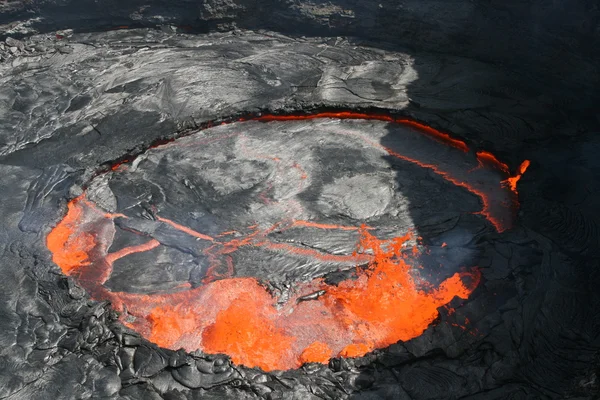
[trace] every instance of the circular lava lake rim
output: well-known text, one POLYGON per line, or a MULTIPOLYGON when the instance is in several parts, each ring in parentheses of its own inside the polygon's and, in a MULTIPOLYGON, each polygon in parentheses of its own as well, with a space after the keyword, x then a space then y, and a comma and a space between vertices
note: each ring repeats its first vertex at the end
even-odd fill
MULTIPOLYGON (((331 358, 361 356, 372 350, 417 337, 438 317, 438 309, 457 297, 467 299, 479 283, 480 273, 475 269, 457 272, 434 287, 423 288, 411 275, 414 265, 410 262, 421 253, 418 248, 406 246, 414 237, 409 231, 394 237, 378 238, 366 224, 344 225, 314 220, 290 199, 307 188, 302 183, 310 180, 310 172, 294 158, 293 149, 281 149, 291 160, 258 152, 265 146, 240 140, 234 144, 245 151, 247 159, 259 160, 286 178, 276 182, 284 187, 283 194, 273 194, 277 187, 267 185, 257 195, 266 208, 270 207, 278 218, 265 226, 246 226, 243 231, 222 230, 216 233, 197 230, 165 216, 150 202, 139 207, 148 227, 129 223, 130 217, 120 212, 107 212, 90 199, 108 172, 121 173, 130 165, 136 168, 143 160, 137 156, 125 157, 94 177, 81 196, 69 202, 67 214, 47 236, 47 243, 55 262, 67 276, 72 276, 95 300, 109 300, 121 315, 121 322, 152 342, 166 348, 191 350, 201 349, 209 353, 226 353, 235 363, 270 370, 297 368, 307 362, 325 363, 331 358), (208 266, 201 285, 180 287, 177 291, 144 294, 110 290, 106 288, 116 262, 129 256, 155 251, 165 243, 182 246, 192 237, 191 247, 205 257, 208 266), (320 257, 334 263, 353 262, 354 266, 367 264, 368 268, 356 268, 353 278, 331 285, 318 276, 307 282, 298 283, 292 295, 282 307, 274 308, 272 295, 257 278, 235 276, 234 252, 253 248, 302 257, 320 257), (269 235, 275 231, 295 229, 353 234, 359 244, 351 255, 333 255, 269 240, 269 235), (128 229, 144 239, 110 253, 116 230, 115 226, 128 229), (282 199, 285 205, 278 209, 282 199)), ((185 137, 188 142, 194 140, 195 134, 212 127, 249 121, 278 123, 308 120, 372 120, 404 126, 414 134, 413 147, 401 150, 379 143, 366 133, 344 130, 345 140, 362 140, 369 151, 413 164, 478 197, 482 207, 479 213, 499 232, 510 228, 518 207, 517 182, 528 166, 525 161, 512 176, 508 167, 487 151, 472 152, 464 142, 420 123, 387 115, 339 111, 300 115, 264 115, 240 118, 219 124, 211 123, 185 137), (456 172, 455 160, 472 168, 456 172), (427 155, 426 160, 414 155, 420 152, 427 155)), ((143 153, 175 145, 181 138, 154 144, 143 153)), ((351 210, 360 221, 363 209, 356 207, 351 210)), ((270 179, 267 169, 265 183, 270 179)))

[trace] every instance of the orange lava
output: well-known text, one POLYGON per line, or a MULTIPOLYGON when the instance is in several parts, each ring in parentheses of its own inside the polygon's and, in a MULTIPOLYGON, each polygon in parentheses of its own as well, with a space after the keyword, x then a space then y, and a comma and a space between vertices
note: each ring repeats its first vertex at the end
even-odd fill
POLYGON ((282 369, 289 369, 289 354, 295 340, 293 336, 287 334, 278 326, 277 321, 278 314, 272 305, 273 299, 264 289, 257 287, 254 292, 240 292, 229 307, 219 312, 214 323, 205 328, 202 335, 202 348, 209 353, 224 353, 230 355, 234 363, 250 366, 256 366, 265 370, 282 369))
MULTIPOLYGON (((296 121, 329 118, 344 120, 375 120, 406 125, 435 140, 468 153, 470 150, 466 143, 462 141, 419 122, 404 118, 396 118, 384 113, 370 113, 351 111, 332 111, 302 114, 274 115, 276 114, 253 115, 239 118, 235 120, 224 121, 219 124, 224 125, 236 122, 251 121, 267 122, 278 121, 296 121)), ((392 156, 430 170, 450 182, 465 189, 480 198, 483 208, 480 214, 490 221, 499 233, 511 228, 511 222, 497 215, 493 208, 497 205, 481 190, 472 184, 454 176, 448 171, 441 169, 436 165, 420 161, 400 154, 376 142, 367 140, 369 144, 383 149, 392 156)), ((486 162, 506 174, 510 172, 508 166, 497 159, 492 153, 485 151, 478 151, 475 156, 480 163, 486 162)), ((511 201, 514 205, 518 206, 516 185, 522 173, 513 177, 509 177, 503 181, 504 186, 511 190, 515 198, 511 201)), ((124 161, 120 161, 109 168, 116 171, 122 165, 131 161, 129 158, 124 161)), ((172 141, 171 139, 157 141, 151 148, 158 147, 172 141)), ((259 196, 267 205, 270 201, 263 191, 259 196)), ((302 181, 307 178, 307 174, 300 168, 302 181)), ((215 126, 214 122, 205 123, 205 129, 215 126)), ((225 137, 208 139, 208 141, 218 140, 238 134, 231 134, 225 137)), ((267 155, 262 158, 280 161, 267 155)), ((530 161, 525 160, 521 167, 530 161)), ((299 168, 296 163, 293 168, 299 168)), ((510 208, 510 204, 503 207, 510 208)), ((267 188, 265 192, 271 189, 267 188)))
POLYGON ((116 252, 110 254, 106 257, 106 261, 110 264, 114 263, 117 260, 131 254, 148 251, 157 247, 160 246, 160 242, 155 239, 153 239, 145 243, 135 246, 127 247, 116 252))
POLYGON ((382 121, 393 122, 410 126, 444 143, 457 148, 465 152, 470 151, 465 142, 451 137, 451 136, 419 122, 403 118, 395 118, 391 116, 383 114, 372 114, 349 111, 343 111, 341 112, 323 112, 311 114, 297 115, 264 115, 248 119, 265 122, 276 121, 289 121, 328 118, 345 119, 377 120, 382 121))
POLYGON ((421 131, 433 137, 442 142, 451 146, 459 149, 465 152, 469 151, 467 144, 463 141, 453 138, 449 134, 443 133, 424 124, 419 123, 415 121, 406 119, 397 119, 395 122, 410 126, 416 128, 421 131))
POLYGON ((226 353, 238 364, 270 370, 297 368, 306 362, 327 362, 331 356, 359 356, 375 349, 419 336, 438 315, 438 308, 446 304, 455 296, 466 299, 479 282, 479 271, 473 271, 454 274, 435 289, 420 289, 413 279, 408 259, 415 250, 407 247, 408 235, 390 240, 381 240, 369 233, 366 227, 359 228, 361 236, 357 252, 353 256, 357 262, 370 258, 369 268, 357 270, 357 279, 341 282, 338 286, 328 285, 321 279, 298 284, 293 296, 283 307, 275 308, 275 301, 264 287, 254 278, 231 278, 214 281, 196 288, 173 293, 154 295, 114 292, 100 289, 106 274, 98 272, 117 259, 137 251, 146 251, 157 246, 154 240, 109 254, 106 245, 101 245, 102 235, 88 235, 95 240, 78 240, 86 226, 77 222, 84 220, 95 226, 107 226, 115 223, 104 213, 92 207, 90 202, 77 199, 69 203, 67 215, 48 236, 47 245, 64 274, 76 276, 97 276, 97 280, 83 279, 78 282, 99 299, 111 300, 118 311, 123 312, 123 322, 160 346, 174 349, 183 348, 190 351, 201 349, 210 353, 226 353), (308 301, 297 301, 302 297, 320 290, 323 295, 308 301))
POLYGON ((191 229, 168 219, 160 217, 161 216, 156 216, 157 220, 167 224, 170 225, 176 229, 184 232, 199 239, 210 241, 214 242, 214 238, 211 237, 207 235, 197 232, 191 229))
POLYGON ((510 177, 504 181, 506 184, 512 191, 516 193, 517 191, 517 184, 530 165, 530 161, 528 160, 524 160, 519 167, 518 171, 514 176, 510 177))
POLYGON ((60 266, 63 271, 66 275, 71 275, 82 267, 90 265, 89 254, 95 246, 95 241, 92 235, 79 229, 83 218, 83 209, 77 206, 77 199, 68 203, 68 212, 64 219, 47 235, 47 247, 51 251, 53 261, 60 266))
POLYGON ((503 232, 510 226, 510 222, 496 217, 491 209, 491 202, 488 196, 483 191, 468 183, 458 179, 453 176, 449 172, 442 170, 435 165, 421 162, 421 161, 404 156, 390 149, 386 148, 387 152, 391 155, 399 159, 407 161, 430 170, 455 185, 463 188, 479 197, 483 205, 482 211, 479 213, 486 217, 494 226, 498 232, 503 232))
POLYGON ((391 344, 401 340, 405 341, 420 335, 425 329, 438 315, 437 308, 449 302, 455 296, 466 299, 479 281, 479 274, 475 272, 462 275, 457 273, 443 282, 438 289, 428 292, 419 290, 410 273, 411 268, 402 252, 402 248, 406 241, 410 239, 410 235, 393 239, 389 242, 383 242, 367 232, 362 231, 361 245, 364 250, 368 249, 374 252, 372 267, 362 274, 357 281, 343 281, 338 286, 328 288, 324 300, 340 316, 342 321, 347 321, 351 327, 360 330, 361 341, 355 342, 366 344, 371 343, 369 350, 391 344), (474 282, 467 286, 462 279, 467 276, 474 282))
MULTIPOLYGON (((408 119, 396 118, 383 114, 371 114, 347 111, 341 112, 328 112, 300 115, 264 115, 240 120, 254 120, 263 122, 309 120, 323 118, 375 120, 397 123, 409 126, 426 135, 440 142, 468 153, 469 149, 465 142, 461 141, 421 123, 408 119)), ((480 213, 490 221, 498 232, 503 232, 511 227, 511 222, 498 216, 494 211, 493 201, 481 189, 470 183, 456 177, 451 173, 442 169, 436 165, 405 156, 372 140, 367 140, 370 146, 382 148, 392 156, 430 170, 455 185, 463 188, 480 198, 483 207, 480 213)), ((507 165, 499 161, 491 152, 481 151, 476 154, 477 159, 492 165, 504 173, 508 174, 509 170, 507 165)), ((520 176, 512 178, 507 178, 507 187, 517 196, 516 183, 520 176)), ((519 204, 515 197, 513 203, 519 204)))
POLYGON ((499 161, 492 153, 485 151, 480 151, 476 153, 476 155, 478 160, 483 163, 487 163, 502 171, 506 173, 509 173, 509 169, 508 165, 499 161))
POLYGON ((112 165, 111 168, 112 171, 116 171, 123 165, 131 161, 132 160, 127 159, 123 159, 125 160, 119 162, 112 165))
MULTIPOLYGON (((176 292, 152 294, 112 292, 102 285, 110 276, 115 261, 130 254, 148 251, 161 245, 157 239, 109 253, 115 230, 114 218, 127 218, 120 214, 105 213, 83 195, 69 202, 67 214, 47 236, 47 246, 53 256, 53 260, 66 275, 72 276, 97 300, 109 300, 121 315, 122 322, 159 346, 174 349, 184 348, 189 351, 200 349, 209 353, 226 353, 235 363, 268 371, 296 368, 307 362, 326 363, 332 356, 355 357, 400 341, 406 341, 421 335, 438 316, 438 309, 446 305, 456 296, 466 300, 481 280, 478 269, 456 273, 442 282, 437 288, 420 286, 414 278, 416 267, 411 264, 420 254, 418 248, 408 246, 412 234, 387 240, 380 239, 368 232, 374 228, 336 225, 315 221, 296 220, 280 222, 262 231, 257 224, 238 231, 228 230, 212 237, 157 215, 155 219, 191 236, 211 242, 205 253, 210 261, 209 276, 202 285, 194 288, 182 284, 176 292), (328 285, 321 278, 295 284, 291 297, 282 306, 255 278, 234 278, 230 254, 243 247, 251 247, 297 255, 310 259, 352 263, 356 265, 368 264, 368 268, 356 268, 356 279, 344 281, 336 285, 328 285), (359 236, 356 251, 351 255, 333 255, 302 247, 269 241, 268 234, 278 229, 314 229, 355 231, 359 236), (239 235, 232 239, 226 237, 233 234, 239 235)), ((253 118, 259 121, 336 118, 373 119, 410 124, 436 139, 459 149, 467 151, 466 144, 420 124, 383 115, 373 115, 349 112, 296 116, 264 116, 253 118)), ((429 169, 453 183, 478 195, 483 202, 483 213, 500 232, 507 222, 497 220, 488 204, 486 194, 433 165, 409 158, 387 149, 388 154, 429 169)), ((505 173, 509 169, 490 153, 478 152, 477 159, 494 165, 505 173)), ((503 181, 515 194, 517 182, 530 164, 525 160, 515 176, 503 181)), ((300 166, 293 166, 301 172, 300 180, 307 178, 300 166)))
POLYGON ((172 343, 174 343, 184 334, 195 330, 197 325, 195 316, 189 312, 189 306, 184 303, 173 305, 167 304, 154 308, 150 314, 145 318, 151 323, 151 330, 148 338, 150 341, 163 347, 172 347, 172 343))
POLYGON ((332 356, 332 351, 327 344, 317 341, 307 347, 302 353, 299 358, 299 362, 302 364, 311 362, 320 363, 327 363, 332 356))
POLYGON ((352 343, 347 346, 340 352, 339 356, 344 357, 358 357, 367 353, 372 349, 369 345, 362 343, 352 343))

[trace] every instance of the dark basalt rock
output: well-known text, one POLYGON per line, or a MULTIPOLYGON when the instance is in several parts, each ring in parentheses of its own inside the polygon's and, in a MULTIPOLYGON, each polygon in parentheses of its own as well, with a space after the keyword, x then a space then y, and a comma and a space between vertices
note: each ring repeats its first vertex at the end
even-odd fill
MULTIPOLYGON (((0 47, 0 214, 0 397, 9 399, 88 398, 127 399, 265 398, 447 399, 596 398, 600 394, 599 247, 600 165, 597 158, 599 121, 597 116, 600 42, 597 3, 585 0, 523 3, 390 1, 376 2, 276 2, 256 1, 167 2, 11 1, 0 4, 3 43, 0 47), (46 235, 64 213, 66 200, 77 196, 98 170, 129 155, 142 153, 154 142, 187 134, 204 123, 264 110, 285 112, 329 107, 394 110, 461 137, 473 148, 493 151, 514 170, 525 157, 532 165, 519 184, 521 209, 514 229, 500 234, 482 228, 477 216, 444 219, 428 217, 425 209, 411 213, 420 234, 432 249, 448 243, 448 252, 431 253, 430 263, 443 256, 455 260, 468 254, 482 270, 483 282, 468 301, 456 301, 421 336, 356 359, 332 359, 328 365, 308 364, 298 370, 268 373, 234 365, 224 357, 160 349, 119 323, 109 304, 92 300, 71 278, 64 278, 44 244, 46 235), (140 29, 87 33, 120 25, 136 26, 140 29), (196 35, 181 34, 185 30, 209 32, 196 35), (459 235, 457 227, 474 233, 459 235), (278 30, 253 32, 243 28, 278 30)), ((415 184, 414 197, 424 203, 429 192, 453 209, 466 203, 435 187, 423 171, 414 174, 400 166, 392 166, 400 190, 415 184)))

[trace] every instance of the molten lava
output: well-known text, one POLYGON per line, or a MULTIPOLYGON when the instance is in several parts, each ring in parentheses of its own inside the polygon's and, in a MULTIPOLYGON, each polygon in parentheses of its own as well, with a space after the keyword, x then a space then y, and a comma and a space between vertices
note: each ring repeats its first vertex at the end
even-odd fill
POLYGON ((482 163, 487 163, 500 170, 506 173, 509 173, 509 168, 506 164, 499 161, 492 153, 485 151, 480 151, 476 153, 478 161, 482 163))
POLYGON ((519 167, 518 171, 514 176, 510 177, 505 181, 504 181, 509 188, 514 192, 517 193, 517 184, 530 165, 530 161, 528 160, 524 160, 519 167))
MULTIPOLYGON (((206 243, 205 254, 211 262, 207 278, 198 288, 184 287, 177 291, 152 295, 110 291, 103 285, 111 275, 114 261, 134 253, 149 251, 161 245, 157 239, 109 253, 115 233, 115 220, 128 216, 107 213, 88 200, 85 194, 69 202, 67 214, 47 236, 47 247, 52 252, 53 260, 67 276, 72 276, 96 300, 110 300, 116 310, 122 313, 122 322, 160 346, 173 349, 184 348, 189 351, 200 349, 209 353, 226 353, 236 363, 269 371, 296 368, 307 362, 325 363, 334 356, 352 357, 361 356, 372 350, 417 337, 438 317, 438 309, 456 297, 467 299, 480 281, 478 269, 456 273, 434 288, 420 286, 413 277, 411 263, 420 252, 417 248, 408 246, 412 234, 385 240, 376 237, 367 226, 343 226, 318 221, 290 220, 280 221, 267 228, 249 226, 242 232, 227 230, 215 235, 200 232, 158 215, 154 215, 155 220, 206 243), (331 286, 321 278, 297 284, 291 298, 282 305, 276 306, 274 298, 257 279, 233 277, 234 267, 231 254, 243 248, 254 248, 300 255, 312 259, 349 262, 369 267, 356 269, 355 278, 331 286), (355 253, 349 255, 324 254, 317 250, 271 241, 267 234, 293 228, 352 231, 360 234, 355 253)), ((465 143, 423 125, 386 116, 343 112, 297 116, 263 116, 255 118, 260 121, 329 118, 373 119, 408 124, 436 140, 462 151, 469 151, 465 143)), ((510 226, 510 222, 498 217, 484 189, 460 180, 442 167, 403 155, 370 141, 390 155, 422 166, 478 196, 483 204, 482 214, 500 231, 510 226)), ((477 159, 481 162, 490 163, 505 174, 509 168, 490 153, 478 152, 477 159)), ((509 189, 516 194, 516 184, 530 163, 524 162, 515 176, 506 178, 509 189)), ((310 178, 300 165, 294 163, 301 183, 310 178)), ((266 193, 262 193, 264 203, 270 201, 266 193)))

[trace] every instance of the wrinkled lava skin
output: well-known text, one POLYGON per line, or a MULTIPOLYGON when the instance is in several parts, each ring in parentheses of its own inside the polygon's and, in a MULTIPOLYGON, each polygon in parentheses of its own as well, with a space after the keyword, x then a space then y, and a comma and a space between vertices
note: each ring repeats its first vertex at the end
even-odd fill
MULTIPOLYGON (((289 193, 277 199, 278 183, 268 182, 265 187, 253 193, 266 209, 283 208, 272 212, 279 220, 245 227, 231 226, 217 234, 199 231, 161 215, 160 209, 151 204, 146 209, 151 215, 151 220, 165 225, 204 244, 201 251, 208 261, 206 274, 201 283, 193 287, 187 282, 172 290, 149 294, 113 291, 106 287, 116 261, 133 254, 148 252, 161 246, 160 238, 149 237, 140 243, 109 252, 115 236, 115 221, 129 220, 129 215, 104 210, 85 193, 69 203, 67 214, 47 237, 47 245, 64 273, 75 278, 95 299, 111 301, 115 309, 122 313, 121 321, 161 347, 229 354, 235 363, 268 371, 296 368, 307 362, 325 363, 332 357, 355 357, 400 341, 407 341, 420 335, 438 316, 438 309, 456 297, 466 300, 479 283, 481 273, 476 269, 455 272, 435 287, 415 278, 415 263, 421 251, 411 243, 412 233, 380 239, 366 221, 355 220, 356 225, 342 225, 323 220, 305 220, 302 205, 289 193), (237 277, 233 254, 247 248, 334 263, 367 264, 367 268, 357 268, 353 277, 333 286, 320 277, 297 283, 290 297, 280 305, 256 277, 237 277), (355 251, 351 254, 334 254, 301 246, 274 241, 270 236, 275 231, 281 232, 289 229, 333 231, 346 231, 355 235, 355 251)), ((417 165, 476 196, 482 208, 479 213, 499 232, 510 228, 517 208, 517 183, 529 164, 526 160, 514 176, 510 175, 508 167, 489 152, 482 151, 472 154, 464 142, 414 121, 364 113, 339 112, 308 115, 268 115, 256 117, 257 122, 282 124, 310 120, 373 120, 387 124, 399 124, 425 138, 396 148, 384 147, 368 135, 341 129, 341 133, 387 156, 417 165), (453 157, 470 160, 472 168, 464 171, 452 166, 453 157), (442 158, 435 151, 452 154, 442 158)), ((284 160, 274 155, 259 155, 239 139, 246 157, 261 158, 275 166, 276 173, 284 175, 283 168, 289 167, 296 182, 293 194, 302 192, 311 177, 302 160, 284 160)), ((203 140, 171 143, 164 148, 198 146, 203 143, 223 141, 223 147, 234 134, 212 133, 203 140)), ((119 175, 131 168, 120 162, 111 168, 110 174, 119 175)), ((235 123, 236 132, 243 132, 246 122, 235 123)), ((139 236, 147 234, 129 226, 139 236)), ((150 152, 161 152, 160 147, 150 152)))

